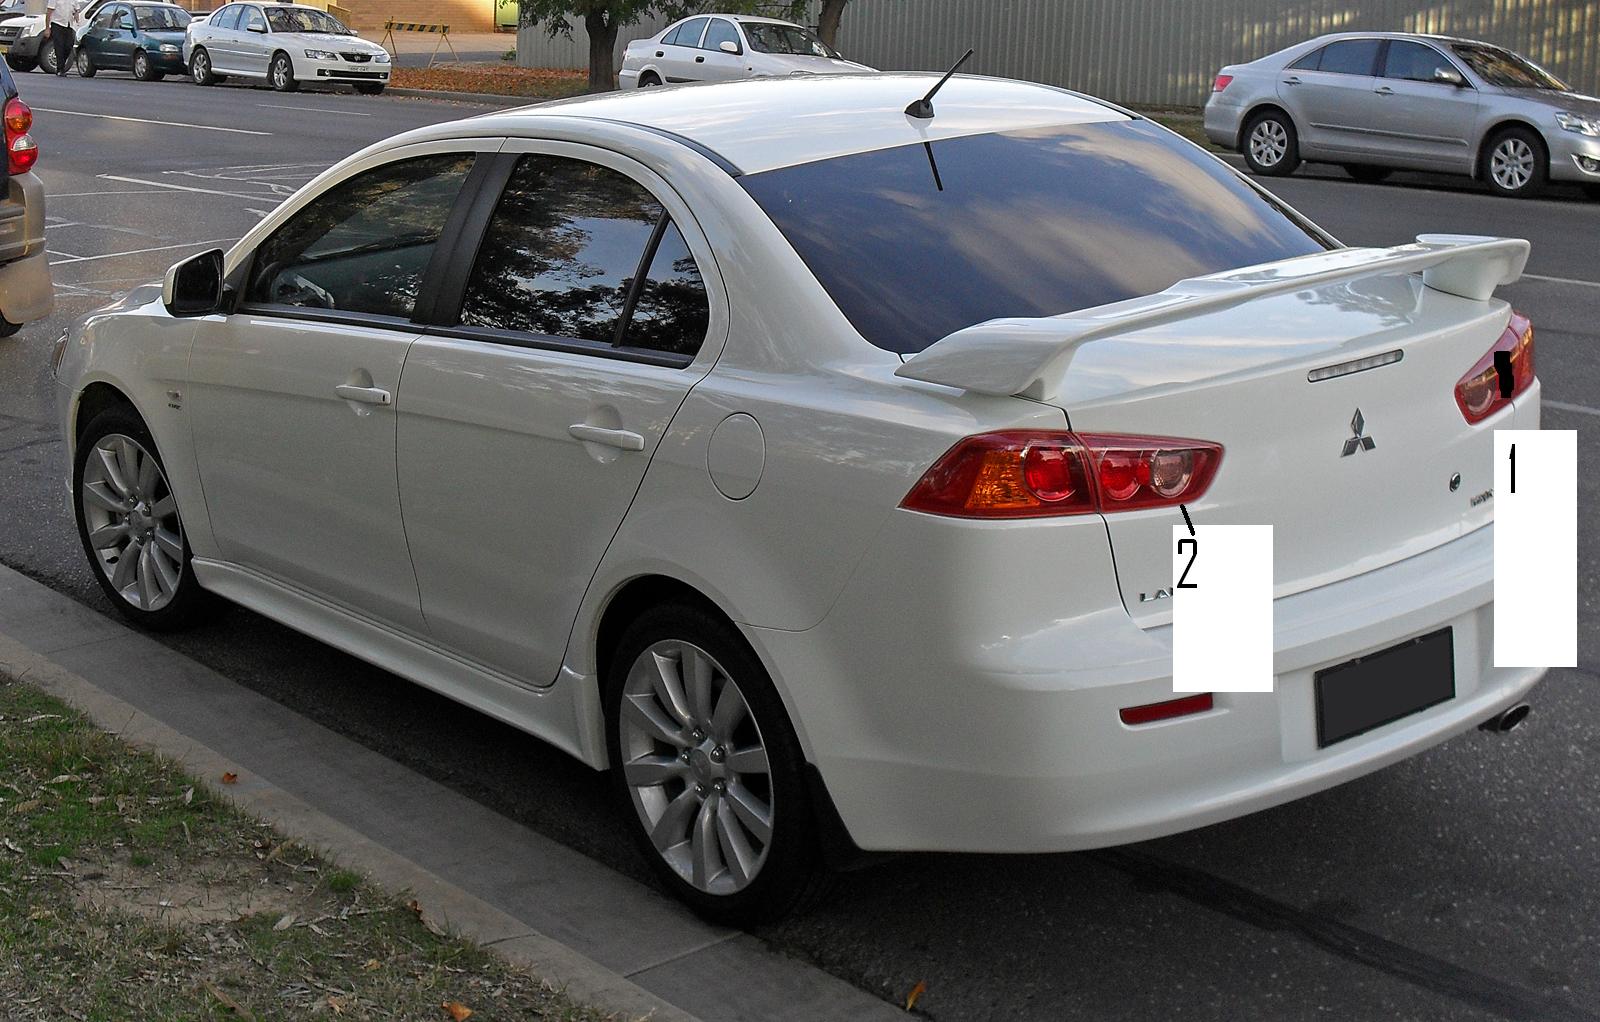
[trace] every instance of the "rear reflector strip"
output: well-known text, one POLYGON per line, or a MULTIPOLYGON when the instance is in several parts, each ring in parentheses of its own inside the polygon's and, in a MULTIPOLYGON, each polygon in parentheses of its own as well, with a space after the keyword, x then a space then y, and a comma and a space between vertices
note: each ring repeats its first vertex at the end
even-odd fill
POLYGON ((1398 349, 1386 353, 1312 370, 1308 374, 1308 381, 1313 383, 1344 376, 1399 362, 1403 357, 1403 350, 1398 349))
POLYGON ((1213 693, 1203 693, 1166 701, 1124 708, 1119 711, 1120 720, 1127 725, 1139 725, 1172 718, 1207 712, 1214 708, 1213 693))

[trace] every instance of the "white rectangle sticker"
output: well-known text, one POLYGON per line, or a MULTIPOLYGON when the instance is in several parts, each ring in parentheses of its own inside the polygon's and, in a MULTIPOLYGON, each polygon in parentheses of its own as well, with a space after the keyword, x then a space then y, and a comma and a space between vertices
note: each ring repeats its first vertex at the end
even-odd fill
POLYGON ((1273 642, 1273 531, 1271 525, 1199 525, 1193 538, 1183 524, 1173 528, 1173 679, 1175 692, 1272 692, 1274 683, 1273 642))
POLYGON ((1572 430, 1494 430, 1494 666, 1573 667, 1577 662, 1576 572, 1576 499, 1577 433, 1572 430))

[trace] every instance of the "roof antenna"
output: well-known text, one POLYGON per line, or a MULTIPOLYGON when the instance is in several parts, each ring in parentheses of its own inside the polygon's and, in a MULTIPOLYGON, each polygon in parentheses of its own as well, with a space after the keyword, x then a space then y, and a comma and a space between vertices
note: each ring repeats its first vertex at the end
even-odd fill
POLYGON ((956 72, 975 53, 971 47, 966 52, 944 76, 934 85, 924 97, 911 103, 905 109, 905 113, 912 117, 922 119, 931 119, 935 116, 932 101, 933 97, 956 72))

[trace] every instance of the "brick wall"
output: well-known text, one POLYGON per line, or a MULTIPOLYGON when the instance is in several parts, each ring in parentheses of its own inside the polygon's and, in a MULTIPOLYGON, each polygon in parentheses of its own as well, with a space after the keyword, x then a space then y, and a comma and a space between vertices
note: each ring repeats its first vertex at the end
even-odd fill
POLYGON ((386 20, 450 25, 451 34, 494 31, 494 10, 492 0, 337 0, 340 6, 350 12, 350 26, 363 34, 380 33, 386 20))

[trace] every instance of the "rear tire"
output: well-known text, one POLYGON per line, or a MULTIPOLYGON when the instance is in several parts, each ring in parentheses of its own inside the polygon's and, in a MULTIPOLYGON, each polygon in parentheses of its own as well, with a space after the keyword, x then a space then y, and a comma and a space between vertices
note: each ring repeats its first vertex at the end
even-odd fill
POLYGON ((98 583, 119 612, 142 628, 166 632, 185 627, 204 617, 215 606, 214 598, 200 588, 194 574, 191 553, 159 453, 147 427, 130 406, 116 405, 97 414, 80 436, 74 458, 73 486, 75 515, 82 545, 98 583))
POLYGON ((14 72, 23 73, 31 72, 36 67, 38 63, 36 59, 14 56, 8 54, 5 58, 7 64, 14 72))
POLYGON ((292 61, 288 55, 281 51, 274 55, 269 70, 269 82, 274 90, 287 93, 298 90, 299 82, 294 78, 292 61))
POLYGON ((1287 114, 1277 110, 1267 110, 1256 114, 1248 121, 1242 134, 1242 154, 1247 167, 1255 174, 1267 176, 1285 176, 1292 173, 1300 164, 1297 133, 1292 120, 1287 114))
POLYGON ((1522 127, 1511 127, 1495 133, 1485 144, 1480 157, 1480 176, 1494 193, 1507 197, 1526 198, 1539 194, 1544 188, 1548 175, 1548 151, 1538 134, 1522 127))
POLYGON ((75 67, 78 74, 84 78, 91 78, 95 76, 98 70, 89 54, 81 49, 76 56, 75 67))
POLYGON ((829 877, 821 863, 801 749, 778 694, 757 657, 730 623, 705 608, 669 603, 646 611, 629 625, 616 646, 605 682, 604 698, 613 790, 639 849, 664 887, 703 917, 726 925, 747 926, 781 917, 821 895, 829 877))
POLYGON ((358 94, 372 96, 380 95, 384 91, 385 85, 382 83, 357 83, 353 87, 358 94))
POLYGON ((1393 173, 1391 168, 1369 165, 1347 164, 1342 167, 1352 179, 1362 183, 1379 183, 1387 179, 1393 173))
POLYGON ((638 88, 658 87, 663 84, 660 78, 652 72, 645 72, 640 77, 638 81, 638 88))
POLYGON ((16 334, 22 328, 23 324, 12 322, 0 315, 0 338, 10 337, 16 334))

